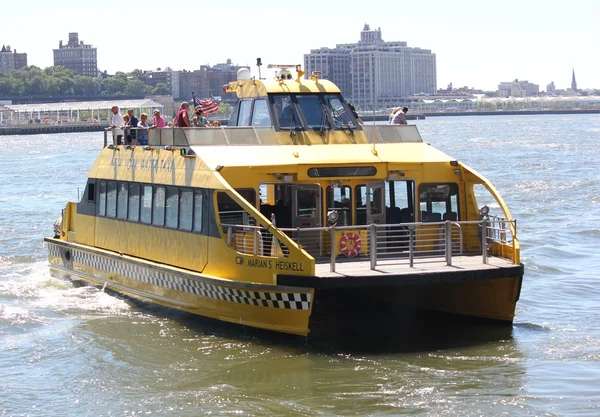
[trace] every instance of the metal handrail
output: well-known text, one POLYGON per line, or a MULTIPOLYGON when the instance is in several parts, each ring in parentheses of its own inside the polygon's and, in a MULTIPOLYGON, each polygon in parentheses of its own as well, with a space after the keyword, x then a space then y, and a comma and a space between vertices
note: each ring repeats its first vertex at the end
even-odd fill
MULTIPOLYGON (((512 231, 507 225, 512 224, 516 231, 516 221, 496 218, 492 219, 485 218, 477 221, 463 221, 419 222, 392 224, 380 224, 336 226, 297 228, 278 228, 278 230, 291 236, 297 245, 315 256, 317 255, 306 248, 310 246, 319 250, 320 256, 324 255, 323 250, 328 255, 331 272, 335 272, 337 254, 338 250, 335 237, 336 231, 365 231, 368 238, 367 243, 370 266, 372 270, 376 269, 379 260, 404 259, 408 256, 410 267, 413 267, 415 258, 431 258, 439 256, 443 253, 446 264, 451 267, 454 255, 462 256, 464 252, 464 234, 463 227, 467 225, 475 225, 479 227, 480 233, 482 263, 487 264, 489 260, 489 249, 494 242, 514 247, 515 235, 510 240, 505 237, 512 231), (406 232, 408 236, 404 235, 388 236, 396 230, 406 232), (328 249, 323 247, 325 235, 330 240, 328 249), (421 237, 417 238, 416 231, 424 227, 428 228, 420 231, 421 237), (315 236, 307 236, 302 240, 301 234, 314 234, 318 232, 315 236), (431 248, 426 250, 418 249, 418 245, 431 248), (458 247, 454 246, 458 239, 458 247), (437 230, 431 226, 438 226, 437 230), (408 244, 403 240, 408 239, 408 244)), ((256 242, 262 241, 262 232, 266 231, 265 227, 245 224, 241 225, 222 223, 221 227, 227 231, 228 244, 232 247, 234 230, 239 230, 252 233, 256 242)), ((256 255, 257 244, 254 244, 253 248, 256 255)), ((365 258, 356 256, 357 261, 365 258)))

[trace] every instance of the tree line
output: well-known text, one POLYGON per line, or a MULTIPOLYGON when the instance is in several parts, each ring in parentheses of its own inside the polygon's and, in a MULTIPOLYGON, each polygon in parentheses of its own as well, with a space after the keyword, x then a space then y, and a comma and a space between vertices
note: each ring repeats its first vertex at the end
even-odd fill
POLYGON ((52 66, 44 69, 34 66, 29 66, 22 69, 10 71, 0 76, 0 97, 55 96, 113 96, 124 95, 128 96, 159 95, 168 95, 172 92, 166 83, 159 83, 154 87, 147 84, 143 71, 135 70, 129 73, 117 72, 114 76, 107 78, 94 78, 76 74, 71 70, 61 66, 52 66))

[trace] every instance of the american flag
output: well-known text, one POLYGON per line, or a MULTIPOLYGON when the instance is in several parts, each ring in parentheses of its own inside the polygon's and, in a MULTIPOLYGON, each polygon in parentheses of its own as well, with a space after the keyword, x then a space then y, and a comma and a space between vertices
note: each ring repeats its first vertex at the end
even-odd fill
POLYGON ((209 114, 217 112, 218 108, 218 104, 216 103, 211 99, 198 99, 197 97, 193 97, 193 102, 195 110, 202 110, 204 114, 209 114))

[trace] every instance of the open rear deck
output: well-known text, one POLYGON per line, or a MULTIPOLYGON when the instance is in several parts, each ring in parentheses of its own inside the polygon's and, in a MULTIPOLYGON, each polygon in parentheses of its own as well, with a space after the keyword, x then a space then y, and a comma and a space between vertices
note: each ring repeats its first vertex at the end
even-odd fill
POLYGON ((319 277, 373 277, 407 275, 424 275, 441 273, 446 272, 455 272, 497 270, 504 268, 511 268, 515 266, 511 261, 505 259, 493 257, 488 257, 487 263, 482 263, 482 255, 461 255, 452 257, 452 265, 447 265, 445 256, 441 256, 424 259, 418 259, 411 267, 407 259, 379 259, 375 269, 371 269, 371 263, 369 259, 363 261, 341 262, 336 262, 335 268, 335 272, 331 272, 330 263, 317 263, 315 266, 315 275, 319 277))

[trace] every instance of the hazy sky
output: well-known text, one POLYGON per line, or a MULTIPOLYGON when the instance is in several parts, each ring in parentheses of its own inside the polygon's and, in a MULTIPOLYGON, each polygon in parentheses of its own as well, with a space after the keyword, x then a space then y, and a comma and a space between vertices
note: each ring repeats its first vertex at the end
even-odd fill
POLYGON ((455 87, 464 86, 496 90, 498 82, 517 78, 539 84, 542 91, 551 80, 559 88, 569 88, 574 67, 579 88, 600 88, 600 57, 598 45, 600 38, 600 0, 545 1, 529 0, 496 2, 464 0, 448 1, 429 0, 396 2, 376 0, 360 1, 241 1, 237 0, 173 2, 159 1, 124 2, 67 0, 47 1, 30 0, 24 3, 3 1, 0 10, 0 44, 8 44, 20 52, 28 52, 28 64, 43 67, 53 65, 53 49, 58 47, 59 40, 68 41, 68 32, 78 32, 81 40, 98 48, 98 67, 111 73, 121 70, 166 68, 193 70, 204 64, 216 64, 231 58, 234 64, 254 66, 256 57, 261 57, 264 63, 299 64, 303 62, 303 54, 322 46, 334 47, 336 43, 356 42, 365 23, 381 28, 384 41, 407 41, 409 46, 431 49, 437 56, 437 88, 452 82, 455 87))

